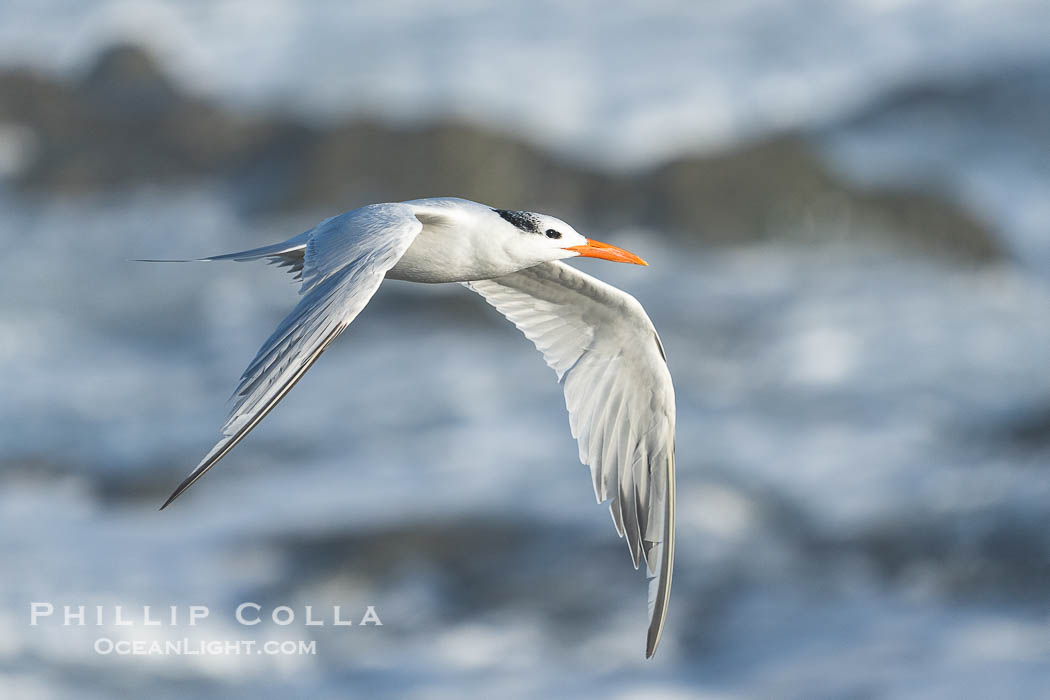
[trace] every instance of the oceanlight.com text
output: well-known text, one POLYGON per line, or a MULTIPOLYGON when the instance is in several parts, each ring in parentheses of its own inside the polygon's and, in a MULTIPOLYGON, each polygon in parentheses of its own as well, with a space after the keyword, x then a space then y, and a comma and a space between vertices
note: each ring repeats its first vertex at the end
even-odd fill
POLYGON ((106 637, 99 637, 94 644, 94 651, 100 655, 137 656, 172 655, 177 656, 226 655, 316 655, 316 640, 268 640, 260 643, 256 640, 192 640, 188 638, 173 640, 116 640, 106 637))

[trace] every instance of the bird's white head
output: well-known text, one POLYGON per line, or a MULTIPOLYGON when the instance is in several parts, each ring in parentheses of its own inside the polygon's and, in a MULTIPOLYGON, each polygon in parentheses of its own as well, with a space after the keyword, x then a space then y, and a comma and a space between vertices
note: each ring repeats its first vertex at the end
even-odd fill
POLYGON ((535 261, 533 264, 574 257, 591 257, 620 262, 647 265, 640 257, 620 248, 584 237, 563 221, 549 215, 524 211, 493 209, 496 214, 515 229, 508 242, 518 257, 535 261))

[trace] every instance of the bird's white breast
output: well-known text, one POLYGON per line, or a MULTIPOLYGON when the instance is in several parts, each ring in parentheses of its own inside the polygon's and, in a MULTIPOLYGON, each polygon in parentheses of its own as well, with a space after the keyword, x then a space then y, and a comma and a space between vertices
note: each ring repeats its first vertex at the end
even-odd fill
POLYGON ((402 257, 386 274, 387 278, 426 283, 437 283, 462 281, 477 278, 470 276, 476 266, 472 258, 471 246, 465 244, 458 236, 452 235, 448 229, 424 225, 423 229, 402 257))

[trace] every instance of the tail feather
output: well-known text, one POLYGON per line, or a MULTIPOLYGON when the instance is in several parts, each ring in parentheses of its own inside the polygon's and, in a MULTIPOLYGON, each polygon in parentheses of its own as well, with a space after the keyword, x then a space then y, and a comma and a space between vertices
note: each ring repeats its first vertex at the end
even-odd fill
POLYGON ((301 275, 306 245, 312 231, 308 231, 282 242, 267 246, 231 253, 193 259, 137 259, 132 262, 206 262, 230 260, 238 262, 270 258, 270 262, 281 267, 286 267, 297 277, 301 275))

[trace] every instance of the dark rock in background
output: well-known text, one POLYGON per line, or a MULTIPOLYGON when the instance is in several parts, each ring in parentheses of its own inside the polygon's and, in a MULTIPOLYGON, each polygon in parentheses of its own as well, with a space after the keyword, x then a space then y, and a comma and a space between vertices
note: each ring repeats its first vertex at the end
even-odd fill
POLYGON ((840 128, 868 128, 893 119, 897 124, 917 119, 949 130, 961 114, 986 128, 989 136, 1005 133, 1017 141, 1043 145, 1045 157, 1045 145, 1050 142, 1050 112, 1044 106, 1050 98, 1050 64, 1045 60, 1023 61, 1009 68, 958 76, 950 80, 915 80, 887 93, 834 126, 840 128))
POLYGON ((866 191, 841 180, 820 161, 802 134, 787 134, 718 154, 687 156, 651 169, 627 173, 602 172, 564 161, 514 137, 474 125, 439 121, 413 129, 357 118, 321 128, 287 118, 238 115, 184 92, 171 82, 143 49, 120 45, 105 51, 82 79, 70 85, 24 71, 0 73, 0 120, 31 129, 35 144, 33 156, 15 177, 16 185, 31 192, 78 193, 142 183, 173 183, 207 176, 228 184, 242 209, 250 215, 304 207, 334 214, 372 201, 395 201, 429 196, 456 195, 501 206, 547 211, 575 222, 586 232, 627 225, 648 226, 697 243, 741 243, 779 238, 807 242, 870 240, 912 251, 971 261, 988 261, 1003 255, 993 233, 963 208, 938 196, 916 191, 866 191))
POLYGON ((0 76, 0 120, 30 127, 37 143, 35 157, 17 180, 25 188, 53 192, 74 193, 143 182, 170 182, 205 175, 223 174, 250 153, 267 147, 274 139, 272 125, 231 116, 207 102, 185 95, 172 84, 143 50, 123 45, 104 52, 91 70, 79 82, 67 85, 25 71, 13 71, 0 76))

